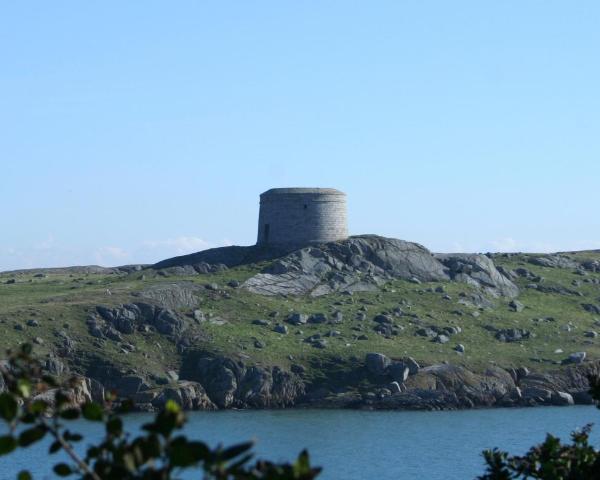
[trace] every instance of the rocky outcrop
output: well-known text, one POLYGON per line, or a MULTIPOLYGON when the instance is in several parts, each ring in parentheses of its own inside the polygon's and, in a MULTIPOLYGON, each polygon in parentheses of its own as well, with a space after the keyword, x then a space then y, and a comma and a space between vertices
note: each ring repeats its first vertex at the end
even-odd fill
POLYGON ((253 293, 265 295, 304 295, 319 296, 337 292, 373 291, 391 279, 402 279, 415 282, 444 281, 452 280, 468 283, 493 296, 517 297, 519 289, 512 281, 497 270, 492 260, 484 255, 458 254, 444 254, 434 255, 421 245, 401 240, 369 235, 353 237, 342 241, 303 248, 275 261, 260 273, 245 282, 242 286, 253 293))
POLYGON ((290 406, 294 405, 300 397, 304 395, 305 385, 297 375, 283 370, 278 367, 245 366, 242 362, 223 357, 206 357, 198 360, 193 373, 194 379, 203 385, 210 399, 220 408, 274 408, 290 406))
POLYGON ((412 369, 408 368, 412 359, 393 360, 380 353, 369 353, 365 358, 364 368, 368 376, 362 376, 360 369, 355 372, 356 381, 355 389, 348 388, 329 392, 307 392, 308 404, 314 406, 344 408, 403 409, 430 410, 435 409, 459 409, 480 407, 553 405, 592 404, 589 392, 588 375, 598 375, 600 371, 600 362, 592 362, 546 373, 532 373, 527 368, 507 369, 492 365, 482 372, 473 372, 460 365, 440 364, 412 369), (367 379, 372 387, 365 387, 367 379))
POLYGON ((186 410, 215 410, 217 407, 209 398, 201 384, 189 381, 178 381, 176 384, 164 387, 158 391, 156 395, 150 402, 153 407, 159 409, 163 408, 168 400, 173 400, 186 410))
POLYGON ((519 289, 509 278, 500 273, 491 258, 484 255, 476 254, 436 254, 435 257, 448 269, 448 273, 452 280, 467 283, 477 287, 494 296, 504 296, 513 298, 519 295, 519 289))
POLYGON ((548 255, 533 257, 528 258, 528 262, 533 265, 552 268, 557 268, 576 269, 580 267, 580 264, 576 261, 566 256, 557 254, 548 255))
POLYGON ((329 243, 322 245, 303 248, 275 261, 261 273, 244 282, 243 287, 252 292, 265 295, 298 295, 309 294, 313 296, 319 296, 335 292, 346 291, 351 292, 375 290, 389 279, 398 278, 420 281, 437 281, 449 279, 442 266, 427 249, 415 243, 375 236, 358 236, 342 241, 329 243))
POLYGON ((145 325, 152 326, 161 334, 179 336, 185 328, 185 321, 173 310, 156 306, 148 303, 136 302, 115 307, 97 306, 96 310, 101 318, 91 317, 88 321, 88 328, 91 335, 100 338, 106 337, 116 341, 121 340, 119 333, 130 334, 145 325))
POLYGON ((162 283, 151 286, 135 294, 136 295, 168 309, 193 308, 197 306, 199 302, 199 292, 203 289, 197 285, 190 282, 179 282, 175 283, 162 283))

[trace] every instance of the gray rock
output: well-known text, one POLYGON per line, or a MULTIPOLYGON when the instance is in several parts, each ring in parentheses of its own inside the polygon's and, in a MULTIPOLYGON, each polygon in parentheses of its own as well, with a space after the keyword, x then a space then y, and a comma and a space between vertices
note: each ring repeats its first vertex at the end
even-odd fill
POLYGON ((520 302, 516 300, 512 300, 509 304, 510 309, 515 312, 521 312, 524 310, 525 306, 520 302))
POLYGON ((273 330, 277 333, 284 334, 284 335, 288 334, 288 327, 284 325, 276 325, 273 330))
POLYGON ((89 331, 90 335, 91 335, 96 338, 104 338, 103 330, 96 324, 92 324, 91 326, 90 324, 89 331))
POLYGON ((566 364, 579 364, 583 363, 586 357, 586 352, 576 352, 571 354, 561 363, 566 364))
POLYGON ((199 295, 201 288, 197 285, 191 282, 179 282, 175 283, 164 283, 153 285, 139 292, 138 296, 155 302, 162 307, 168 309, 174 309, 193 308, 197 306, 199 302, 199 295))
POLYGON ((44 370, 45 370, 52 375, 59 376, 63 375, 67 370, 64 363, 58 358, 54 356, 51 356, 44 360, 43 365, 44 370))
POLYGON ((387 315, 379 314, 380 315, 376 315, 373 320, 378 323, 383 324, 393 324, 393 319, 387 315))
POLYGON ((255 348, 259 349, 263 349, 266 346, 265 343, 259 340, 255 340, 254 344, 255 348))
POLYGON ((173 311, 168 309, 159 309, 157 312, 153 322, 153 325, 159 333, 166 334, 177 334, 181 333, 184 327, 184 323, 182 319, 173 311))
POLYGON ((449 337, 445 335, 441 334, 439 335, 438 335, 432 340, 436 343, 444 344, 448 342, 449 342, 449 337))
POLYGON ((319 324, 327 322, 328 319, 326 315, 322 313, 316 313, 318 314, 311 315, 309 319, 308 320, 309 323, 319 324))
POLYGON ((271 322, 267 320, 261 319, 256 319, 252 321, 253 326, 254 325, 263 326, 269 326, 271 322))
POLYGON ((553 405, 562 406, 574 405, 574 400, 571 394, 564 392, 560 391, 552 392, 551 401, 553 405))
POLYGON ((449 275, 453 280, 467 283, 480 288, 484 291, 492 295, 497 296, 516 297, 519 293, 518 287, 508 278, 500 273, 496 268, 493 261, 488 257, 484 255, 472 254, 437 254, 434 256, 448 268, 449 275))
POLYGON ((532 333, 530 331, 522 329, 516 329, 501 329, 496 331, 495 338, 500 341, 509 343, 512 342, 516 342, 528 339, 532 337, 532 333))
POLYGON ((116 387, 115 389, 118 395, 118 396, 126 398, 131 397, 140 391, 149 388, 143 377, 136 375, 127 375, 120 378, 116 380, 116 387))
POLYGON ((556 254, 543 256, 533 257, 528 258, 528 262, 531 264, 544 267, 554 268, 558 268, 575 269, 579 267, 579 263, 566 256, 556 254))
POLYGON ((584 336, 590 338, 596 338, 598 335, 598 333, 594 331, 586 331, 585 333, 584 331, 584 336))
POLYGON ((403 363, 409 368, 409 375, 415 375, 419 372, 420 366, 416 360, 414 358, 410 357, 406 357, 403 359, 403 363))
POLYGON ((419 328, 415 333, 416 335, 425 337, 432 338, 436 337, 438 335, 436 331, 430 328, 419 328))
POLYGON ((28 321, 27 319, 26 325, 32 327, 37 327, 39 326, 39 322, 37 320, 33 319, 29 319, 28 321))
POLYGON ((408 366, 403 362, 392 362, 387 368, 387 372, 392 379, 397 382, 401 384, 405 382, 410 374, 410 370, 408 366))
POLYGON ((138 402, 143 399, 138 396, 145 394, 146 400, 150 400, 154 408, 162 409, 166 405, 167 401, 172 400, 179 404, 183 409, 190 410, 215 410, 216 406, 210 399, 202 386, 198 382, 180 381, 173 386, 163 387, 160 392, 142 392, 137 394, 137 398, 133 398, 138 402))
POLYGON ((293 313, 293 314, 289 316, 287 320, 290 324, 295 325, 301 325, 306 324, 308 320, 308 316, 304 314, 297 313, 293 313))
POLYGON ((109 339, 117 342, 121 342, 123 339, 120 333, 111 326, 110 326, 104 331, 104 335, 109 339))
POLYGON ((401 393, 402 391, 401 387, 398 381, 393 381, 388 385, 388 389, 389 389, 392 395, 397 393, 401 393))
POLYGON ((304 248, 277 260, 261 273, 244 282, 243 287, 255 293, 266 295, 301 295, 308 294, 315 296, 336 292, 374 291, 383 283, 383 277, 401 278, 408 280, 413 278, 424 281, 448 280, 443 267, 423 246, 405 241, 374 236, 361 236, 317 246, 304 248))
POLYGON ((583 309, 588 312, 593 314, 600 315, 600 307, 594 304, 582 304, 583 309))
POLYGON ((388 367, 391 363, 391 361, 386 355, 379 353, 367 353, 365 359, 365 365, 369 372, 376 375, 383 375, 388 367))
POLYGON ((465 349, 464 345, 460 344, 457 344, 454 348, 454 350, 460 353, 465 353, 465 349))
POLYGON ((552 398, 552 390, 538 386, 527 386, 524 388, 522 388, 522 395, 525 400, 532 400, 538 403, 549 403, 552 398))

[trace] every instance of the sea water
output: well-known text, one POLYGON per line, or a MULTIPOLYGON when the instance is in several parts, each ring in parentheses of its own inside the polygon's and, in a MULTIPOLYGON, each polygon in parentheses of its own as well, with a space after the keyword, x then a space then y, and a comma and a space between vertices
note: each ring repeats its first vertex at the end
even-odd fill
MULTIPOLYGON (((322 480, 344 479, 427 479, 432 480, 473 479, 484 472, 484 463, 480 451, 497 446, 514 454, 523 454, 531 445, 543 441, 547 431, 568 441, 570 432, 600 418, 600 412, 592 407, 576 406, 429 412, 393 411, 307 410, 193 412, 189 414, 189 421, 185 430, 190 437, 203 440, 214 446, 220 443, 227 445, 250 439, 256 440, 255 450, 257 457, 278 461, 291 461, 303 448, 309 450, 313 464, 323 466, 322 480)), ((48 441, 0 458, 0 479, 13 479, 21 469, 29 469, 36 479, 54 479, 51 468, 60 457, 47 455, 48 441)), ((103 426, 84 421, 77 421, 70 424, 71 431, 79 431, 89 438, 100 438, 103 426)), ((137 429, 153 417, 149 414, 133 414, 126 417, 126 423, 130 429, 137 429)), ((600 426, 592 435, 592 441, 598 446, 600 438, 600 426)), ((181 474, 182 479, 201 478, 200 474, 181 474)), ((79 448, 85 451, 85 441, 79 448)))

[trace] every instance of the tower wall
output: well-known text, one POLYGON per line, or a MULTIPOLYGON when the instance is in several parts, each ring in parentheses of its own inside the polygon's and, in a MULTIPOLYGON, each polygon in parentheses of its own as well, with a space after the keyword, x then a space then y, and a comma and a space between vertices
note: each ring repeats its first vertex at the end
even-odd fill
POLYGON ((329 242, 348 238, 346 195, 336 189, 306 188, 271 189, 260 196, 260 208, 257 245, 302 245, 329 242))

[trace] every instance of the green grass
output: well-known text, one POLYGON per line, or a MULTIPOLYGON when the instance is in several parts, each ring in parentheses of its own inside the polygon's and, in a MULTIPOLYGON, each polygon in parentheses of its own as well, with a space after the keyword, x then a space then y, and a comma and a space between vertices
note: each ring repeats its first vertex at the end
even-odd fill
MULTIPOLYGON (((167 370, 179 367, 182 361, 173 343, 156 333, 135 333, 123 337, 137 348, 133 353, 124 354, 117 343, 108 340, 102 344, 88 334, 85 319, 97 304, 112 305, 139 300, 133 294, 153 284, 186 280, 199 285, 216 282, 221 288, 221 292, 201 291, 199 308, 211 317, 227 320, 223 326, 207 322, 197 325, 190 319, 186 335, 200 337, 194 345, 195 349, 230 355, 242 355, 248 363, 286 366, 299 362, 309 369, 309 378, 319 379, 323 374, 318 364, 336 362, 342 370, 362 359, 367 352, 376 351, 395 357, 412 356, 424 365, 448 361, 480 371, 493 363, 504 367, 525 365, 536 370, 558 368, 553 363, 576 351, 585 350, 592 359, 600 358, 600 339, 584 338, 583 331, 600 329, 594 322, 600 320, 582 309, 581 303, 600 303, 600 285, 582 283, 580 287, 572 287, 572 280, 600 279, 598 273, 583 277, 569 270, 539 267, 526 263, 527 256, 495 257, 496 263, 510 269, 522 266, 545 279, 543 283, 581 291, 582 297, 543 293, 525 287, 531 281, 522 279, 516 281, 522 292, 519 299, 527 308, 517 314, 508 308, 509 299, 497 298, 493 309, 479 311, 478 318, 472 315, 476 309, 457 304, 460 292, 469 293, 475 291, 466 284, 443 282, 446 293, 452 297, 451 301, 443 300, 443 294, 431 291, 441 283, 417 285, 403 281, 393 281, 376 293, 361 293, 350 296, 338 294, 315 298, 308 297, 288 298, 260 296, 225 286, 230 279, 243 281, 258 271, 261 266, 241 267, 215 274, 186 277, 162 277, 153 272, 137 272, 127 275, 77 275, 51 274, 44 278, 36 278, 31 274, 17 275, 15 284, 4 284, 9 275, 0 275, 0 349, 7 349, 39 336, 44 344, 36 349, 44 356, 60 346, 59 331, 65 331, 77 344, 76 350, 82 353, 83 363, 104 358, 125 370, 132 369, 161 376, 167 370), (288 336, 272 332, 273 324, 284 321, 291 312, 331 314, 336 309, 345 315, 342 324, 290 326, 288 336), (419 321, 407 316, 394 319, 405 328, 398 336, 387 339, 372 330, 375 314, 392 311, 397 306, 419 317, 419 321), (423 325, 459 325, 463 332, 452 337, 449 343, 440 345, 414 334, 423 325), (521 328, 534 332, 535 338, 516 343, 500 343, 485 326, 500 328, 521 328), (305 338, 316 333, 325 334, 331 330, 341 331, 341 336, 329 338, 327 348, 320 350, 304 342, 305 338), (361 322, 355 318, 363 305, 367 307, 367 320, 361 322), (452 349, 458 342, 466 346, 466 353, 460 356, 452 349), (272 320, 270 327, 252 325, 254 319, 272 320), (26 327, 27 319, 36 319, 40 327, 26 327), (369 340, 354 340, 353 335, 367 334, 369 340), (256 339, 266 346, 261 349, 255 347, 256 339), (568 323, 574 328, 569 332, 562 330, 568 323), (552 317, 555 321, 536 321, 536 319, 552 317), (16 323, 23 325, 22 332, 13 328, 16 323), (270 318, 269 313, 279 312, 278 318, 270 318), (562 349, 565 353, 555 354, 555 349, 562 349)), ((587 259, 600 259, 600 254, 593 252, 578 255, 587 259)))

